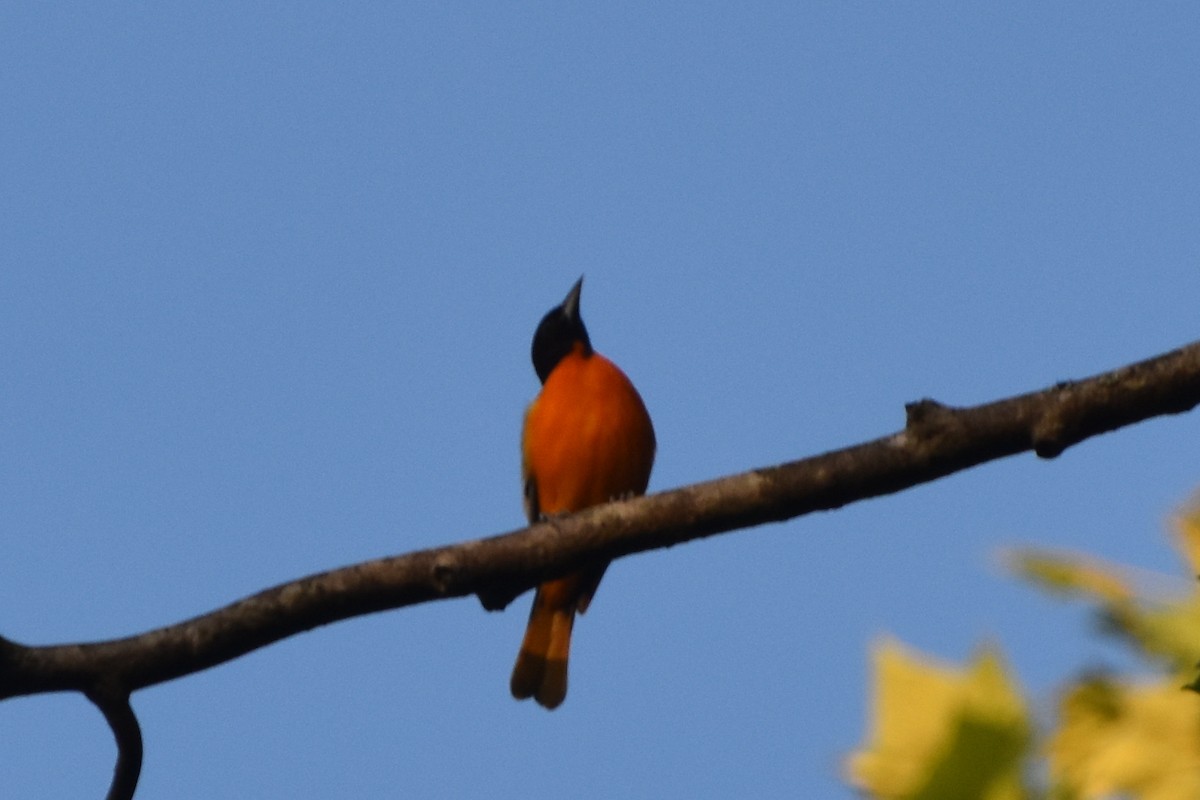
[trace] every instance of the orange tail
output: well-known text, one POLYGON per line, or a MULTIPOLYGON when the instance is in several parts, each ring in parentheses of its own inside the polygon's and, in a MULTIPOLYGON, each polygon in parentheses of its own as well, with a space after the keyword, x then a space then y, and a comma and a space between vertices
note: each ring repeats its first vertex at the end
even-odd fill
POLYGON ((575 614, 574 604, 565 606, 550 602, 540 588, 536 593, 524 639, 513 670, 510 685, 513 696, 518 699, 533 697, 541 705, 548 709, 556 708, 565 698, 567 690, 567 677, 570 640, 575 614))

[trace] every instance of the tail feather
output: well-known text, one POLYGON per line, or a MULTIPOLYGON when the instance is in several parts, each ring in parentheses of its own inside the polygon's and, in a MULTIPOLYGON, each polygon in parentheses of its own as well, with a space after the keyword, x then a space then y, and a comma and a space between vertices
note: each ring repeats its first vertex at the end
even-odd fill
POLYGON ((575 613, 574 607, 563 608, 550 605, 539 591, 535 597, 524 639, 510 681, 510 688, 514 698, 521 699, 532 697, 542 706, 552 709, 561 704, 566 697, 569 648, 575 613))

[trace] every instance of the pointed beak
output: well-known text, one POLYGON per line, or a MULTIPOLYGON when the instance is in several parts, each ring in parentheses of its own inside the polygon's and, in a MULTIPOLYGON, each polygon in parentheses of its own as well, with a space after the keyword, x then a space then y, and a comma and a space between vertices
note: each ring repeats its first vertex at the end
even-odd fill
POLYGON ((562 303, 561 307, 565 316, 569 319, 575 320, 579 318, 579 303, 583 280, 583 276, 581 276, 574 285, 562 303))

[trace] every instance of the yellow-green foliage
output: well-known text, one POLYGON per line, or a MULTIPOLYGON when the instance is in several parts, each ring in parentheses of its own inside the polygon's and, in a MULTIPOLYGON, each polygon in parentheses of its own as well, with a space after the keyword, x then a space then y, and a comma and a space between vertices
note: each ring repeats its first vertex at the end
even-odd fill
MULTIPOLYGON (((1054 800, 1194 800, 1200 797, 1200 695, 1180 688, 1200 655, 1200 592, 1192 579, 1170 596, 1152 596, 1135 585, 1131 571, 1081 555, 1024 550, 1009 559, 1016 574, 1051 594, 1084 599, 1097 607, 1109 631, 1126 639, 1159 676, 1137 679, 1114 676, 1080 675, 1060 689, 1054 728, 1035 740, 1030 713, 996 649, 987 647, 963 668, 945 666, 887 639, 874 647, 874 692, 869 742, 846 761, 847 779, 869 797, 890 800, 1013 800, 1044 797, 1054 800)), ((1174 537, 1193 579, 1200 570, 1200 505, 1175 520, 1174 537)))
POLYGON ((1017 688, 1011 681, 997 652, 984 649, 965 670, 934 663, 891 640, 884 640, 875 646, 874 718, 869 746, 847 760, 849 780, 874 798, 920 798, 924 800, 956 800, 967 797, 983 800, 1016 800, 1023 797, 1020 780, 1021 758, 1029 743, 1028 713, 1017 688))

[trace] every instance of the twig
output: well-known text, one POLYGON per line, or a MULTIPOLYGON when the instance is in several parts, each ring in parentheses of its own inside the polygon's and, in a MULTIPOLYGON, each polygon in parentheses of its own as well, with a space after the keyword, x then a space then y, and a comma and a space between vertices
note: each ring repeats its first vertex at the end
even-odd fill
POLYGON ((112 688, 96 688, 85 693, 89 699, 100 709, 113 732, 117 748, 117 757, 113 778, 106 800, 132 800, 139 780, 143 757, 143 743, 140 726, 130 704, 130 692, 112 688))

